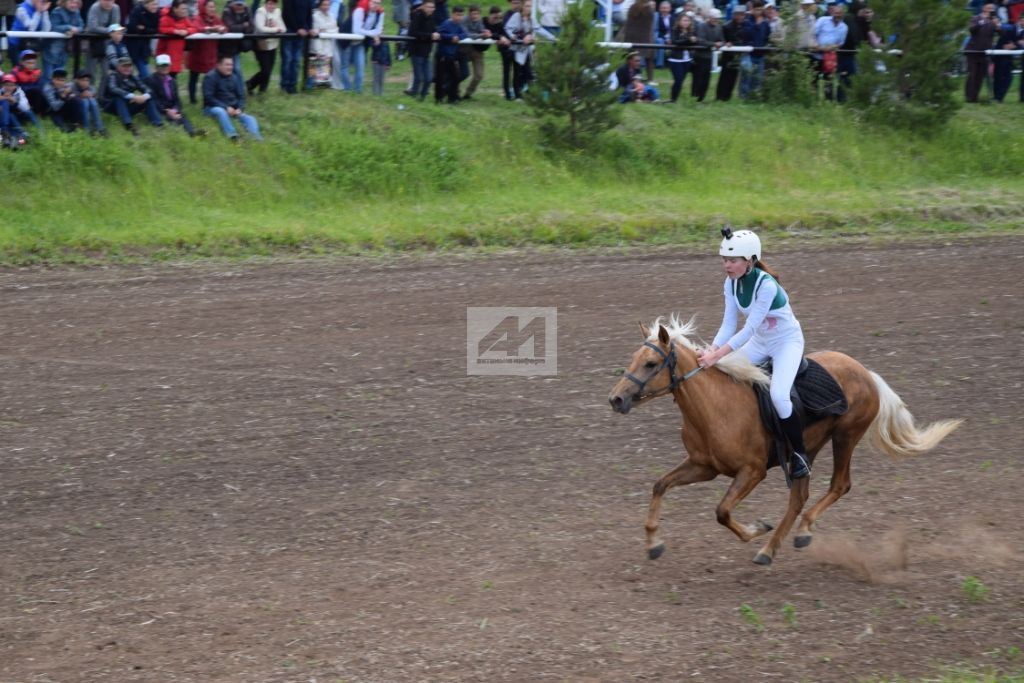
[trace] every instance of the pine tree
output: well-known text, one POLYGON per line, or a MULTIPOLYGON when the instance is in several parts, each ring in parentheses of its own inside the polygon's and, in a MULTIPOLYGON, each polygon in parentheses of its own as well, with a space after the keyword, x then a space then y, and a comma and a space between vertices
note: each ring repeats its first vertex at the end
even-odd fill
POLYGON ((895 36, 894 43, 878 54, 864 43, 858 55, 858 73, 853 82, 852 101, 869 120, 926 134, 935 133, 959 110, 960 102, 956 95, 957 81, 948 75, 957 62, 960 39, 965 23, 965 14, 945 0, 879 0, 873 3, 875 14, 873 29, 881 36, 895 36), (888 49, 900 50, 902 54, 889 54, 888 49))
POLYGON ((812 68, 807 53, 798 50, 800 10, 797 2, 789 2, 784 5, 781 11, 783 27, 780 39, 773 35, 773 45, 783 49, 769 54, 766 60, 767 66, 764 86, 761 92, 764 101, 774 104, 794 104, 806 107, 810 107, 820 102, 815 87, 815 74, 812 68))
POLYGON ((609 90, 608 50, 597 45, 603 38, 599 31, 591 26, 589 19, 593 10, 592 2, 581 1, 567 4, 557 42, 538 44, 535 57, 535 80, 525 94, 525 98, 541 122, 540 130, 549 146, 579 150, 587 147, 604 132, 613 128, 621 122, 622 112, 617 102, 617 93, 609 90))

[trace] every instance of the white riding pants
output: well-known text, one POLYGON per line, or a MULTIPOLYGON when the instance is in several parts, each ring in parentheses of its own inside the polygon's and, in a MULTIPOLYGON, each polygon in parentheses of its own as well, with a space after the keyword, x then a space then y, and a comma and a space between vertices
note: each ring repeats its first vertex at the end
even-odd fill
POLYGON ((790 392, 803 357, 804 349, 804 339, 800 327, 782 334, 766 333, 758 333, 739 349, 755 364, 761 364, 771 358, 773 365, 770 387, 770 397, 779 417, 785 419, 792 415, 793 409, 790 392))

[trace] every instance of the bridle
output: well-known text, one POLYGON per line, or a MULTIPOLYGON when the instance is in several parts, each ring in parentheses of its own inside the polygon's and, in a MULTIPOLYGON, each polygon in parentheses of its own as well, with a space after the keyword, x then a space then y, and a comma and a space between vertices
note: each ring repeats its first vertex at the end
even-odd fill
POLYGON ((642 396, 636 401, 636 405, 648 400, 673 393, 678 385, 690 379, 705 368, 699 365, 694 369, 681 376, 676 375, 677 358, 675 345, 670 342, 670 349, 667 353, 651 341, 645 341, 643 346, 650 348, 658 353, 662 358, 661 365, 644 381, 629 372, 624 373, 625 377, 638 385, 638 392, 642 396), (642 394, 648 381, 658 375, 667 368, 669 372, 670 380, 668 385, 647 395, 642 394))

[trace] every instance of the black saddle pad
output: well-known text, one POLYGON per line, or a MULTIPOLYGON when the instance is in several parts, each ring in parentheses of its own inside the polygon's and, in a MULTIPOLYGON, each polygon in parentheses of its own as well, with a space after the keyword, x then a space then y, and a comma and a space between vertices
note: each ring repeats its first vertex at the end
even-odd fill
MULTIPOLYGON (((837 416, 847 413, 848 403, 842 389, 833 377, 816 361, 805 358, 797 375, 791 393, 795 411, 802 419, 804 427, 831 416, 837 416)), ((777 414, 771 401, 769 385, 755 385, 754 390, 757 397, 760 414, 765 427, 772 436, 772 444, 768 456, 768 468, 774 467, 779 464, 781 456, 788 454, 788 443, 782 431, 777 414)), ((764 366, 765 372, 771 373, 771 363, 764 366)))

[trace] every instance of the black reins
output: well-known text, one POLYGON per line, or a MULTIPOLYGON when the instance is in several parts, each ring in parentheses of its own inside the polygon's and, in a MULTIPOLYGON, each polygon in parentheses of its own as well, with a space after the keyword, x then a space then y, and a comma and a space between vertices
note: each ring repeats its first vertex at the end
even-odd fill
POLYGON ((676 366, 677 362, 676 349, 673 343, 669 343, 670 349, 667 353, 651 341, 645 341, 644 346, 652 349, 662 356, 662 363, 646 380, 642 380, 629 372, 625 372, 625 377, 637 384, 640 395, 638 402, 668 394, 673 392, 679 384, 690 379, 705 368, 699 365, 694 369, 681 376, 676 376, 676 366), (667 386, 646 395, 642 394, 648 381, 656 376, 667 367, 671 381, 667 386))

